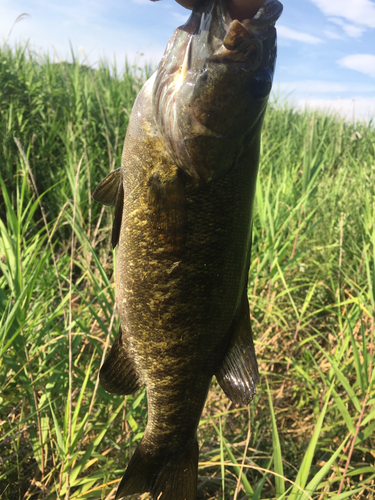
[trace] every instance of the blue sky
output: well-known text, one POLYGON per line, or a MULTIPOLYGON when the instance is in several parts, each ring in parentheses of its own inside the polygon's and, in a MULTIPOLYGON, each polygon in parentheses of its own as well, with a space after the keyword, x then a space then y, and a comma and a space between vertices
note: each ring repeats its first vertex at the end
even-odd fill
MULTIPOLYGON (((296 106, 327 107, 351 118, 353 114, 360 119, 375 116, 375 0, 283 0, 284 12, 278 23, 278 59, 273 91, 293 102, 296 106)), ((124 67, 125 58, 140 65, 149 62, 156 66, 174 29, 187 19, 189 12, 171 0, 164 0, 154 3, 147 0, 64 0, 0 0, 0 35, 3 41, 7 40, 9 32, 13 28, 7 43, 11 46, 26 39, 34 51, 43 52, 49 51, 51 55, 61 60, 70 58, 70 42, 82 61, 86 54, 88 63, 94 65, 102 57, 112 62, 115 57, 119 71, 124 67), (13 26, 14 21, 22 13, 29 14, 13 26)))

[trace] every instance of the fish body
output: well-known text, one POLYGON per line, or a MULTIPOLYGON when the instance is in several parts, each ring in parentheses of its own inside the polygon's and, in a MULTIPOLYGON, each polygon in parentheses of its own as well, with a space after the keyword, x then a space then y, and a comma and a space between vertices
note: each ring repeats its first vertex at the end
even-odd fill
POLYGON ((117 302, 121 323, 121 329, 101 370, 100 382, 107 391, 117 394, 131 394, 145 384, 148 398, 148 420, 144 435, 131 459, 115 498, 150 491, 154 500, 195 500, 197 489, 198 446, 196 432, 211 380, 214 375, 229 398, 236 404, 248 404, 253 397, 259 377, 252 336, 247 295, 247 283, 250 261, 252 210, 259 159, 261 126, 272 82, 276 52, 275 22, 281 13, 281 4, 275 0, 267 0, 256 19, 241 23, 229 20, 225 0, 205 0, 198 3, 187 23, 174 33, 158 68, 139 93, 133 108, 125 140, 121 168, 113 172, 99 184, 93 195, 98 202, 116 206, 111 244, 118 245, 116 278, 117 302))

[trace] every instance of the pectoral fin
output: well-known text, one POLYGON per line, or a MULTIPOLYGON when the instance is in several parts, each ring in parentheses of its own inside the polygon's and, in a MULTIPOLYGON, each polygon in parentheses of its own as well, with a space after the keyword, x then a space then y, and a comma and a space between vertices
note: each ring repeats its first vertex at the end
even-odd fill
POLYGON ((122 340, 122 331, 120 326, 119 333, 115 340, 110 352, 100 370, 100 382, 102 386, 107 392, 119 395, 127 395, 136 392, 142 385, 142 384, 135 370, 132 362, 127 352, 122 340))
POLYGON ((119 188, 122 183, 121 168, 118 168, 105 177, 96 187, 92 194, 93 199, 98 202, 106 206, 115 206, 118 192, 119 188))
POLYGON ((219 369, 215 375, 221 387, 230 400, 234 403, 243 406, 249 404, 253 398, 256 392, 255 387, 259 380, 259 375, 256 357, 253 343, 253 339, 250 321, 250 315, 247 294, 244 293, 241 310, 230 347, 219 369))
POLYGON ((174 254, 179 254, 183 252, 185 246, 187 225, 187 214, 183 180, 180 172, 177 170, 166 173, 156 170, 150 178, 148 204, 149 207, 150 221, 155 230, 155 237, 159 238, 166 247, 168 251, 174 254))
POLYGON ((93 192, 92 196, 94 200, 106 206, 115 206, 114 220, 112 230, 112 236, 111 238, 112 248, 115 248, 119 240, 122 219, 124 196, 121 168, 118 168, 105 177, 97 186, 93 192))

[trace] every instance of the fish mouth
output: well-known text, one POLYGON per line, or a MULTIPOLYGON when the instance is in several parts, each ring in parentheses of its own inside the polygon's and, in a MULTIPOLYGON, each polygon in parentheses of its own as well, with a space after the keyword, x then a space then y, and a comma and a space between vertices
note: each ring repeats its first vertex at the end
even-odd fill
POLYGON ((204 61, 215 56, 219 60, 243 63, 250 60, 251 65, 247 64, 248 69, 255 71, 262 59, 262 40, 266 39, 269 33, 267 28, 272 27, 280 16, 283 8, 281 3, 277 0, 267 0, 260 8, 253 18, 240 21, 231 18, 228 8, 228 0, 207 0, 200 3, 185 25, 180 28, 191 35, 187 44, 184 61, 188 66, 183 68, 184 75, 189 71, 195 74, 204 66, 204 61))
POLYGON ((169 152, 178 166, 193 173, 191 156, 186 147, 187 140, 200 136, 208 136, 221 137, 226 134, 227 120, 213 120, 219 99, 228 100, 228 108, 220 112, 226 116, 235 115, 228 98, 228 86, 233 85, 233 75, 238 75, 239 90, 242 94, 244 73, 247 79, 256 81, 258 75, 262 81, 267 80, 260 93, 262 98, 268 97, 271 88, 276 54, 274 25, 282 12, 282 4, 277 0, 266 0, 253 18, 240 21, 231 19, 228 9, 228 0, 203 0, 198 2, 186 23, 175 31, 156 72, 153 88, 153 101, 155 121, 169 152))
MULTIPOLYGON (((169 75, 174 77, 175 85, 178 91, 189 75, 191 80, 203 70, 206 61, 214 56, 223 60, 227 58, 233 61, 245 62, 254 51, 251 47, 260 47, 261 43, 268 35, 267 28, 273 27, 283 10, 282 4, 277 0, 266 0, 253 18, 240 21, 231 19, 228 9, 228 0, 203 0, 198 2, 191 15, 185 24, 178 28, 168 45, 159 68, 159 73, 164 68, 169 75), (177 37, 184 39, 176 41, 177 37)), ((259 53, 257 59, 258 65, 262 57, 259 53)), ((255 71, 256 65, 252 64, 251 69, 255 71)))

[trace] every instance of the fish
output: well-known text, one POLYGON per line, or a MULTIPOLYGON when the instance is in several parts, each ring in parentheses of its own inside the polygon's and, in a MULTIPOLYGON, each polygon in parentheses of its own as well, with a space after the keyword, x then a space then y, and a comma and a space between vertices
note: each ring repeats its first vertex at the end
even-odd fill
POLYGON ((250 319, 247 291, 252 235, 252 213, 260 153, 261 129, 273 78, 276 56, 276 22, 282 11, 282 4, 276 0, 267 0, 254 18, 241 21, 230 19, 226 0, 203 0, 196 4, 187 22, 175 31, 155 72, 140 90, 132 110, 124 144, 121 165, 100 182, 92 194, 95 200, 114 209, 111 242, 117 249, 116 282, 117 306, 120 318, 120 330, 100 371, 100 383, 107 392, 119 395, 130 395, 145 385, 148 404, 148 421, 142 438, 130 460, 117 491, 116 500, 137 493, 150 492, 153 500, 195 500, 197 493, 198 450, 197 429, 213 376, 234 405, 248 405, 254 396, 259 377, 250 319))

